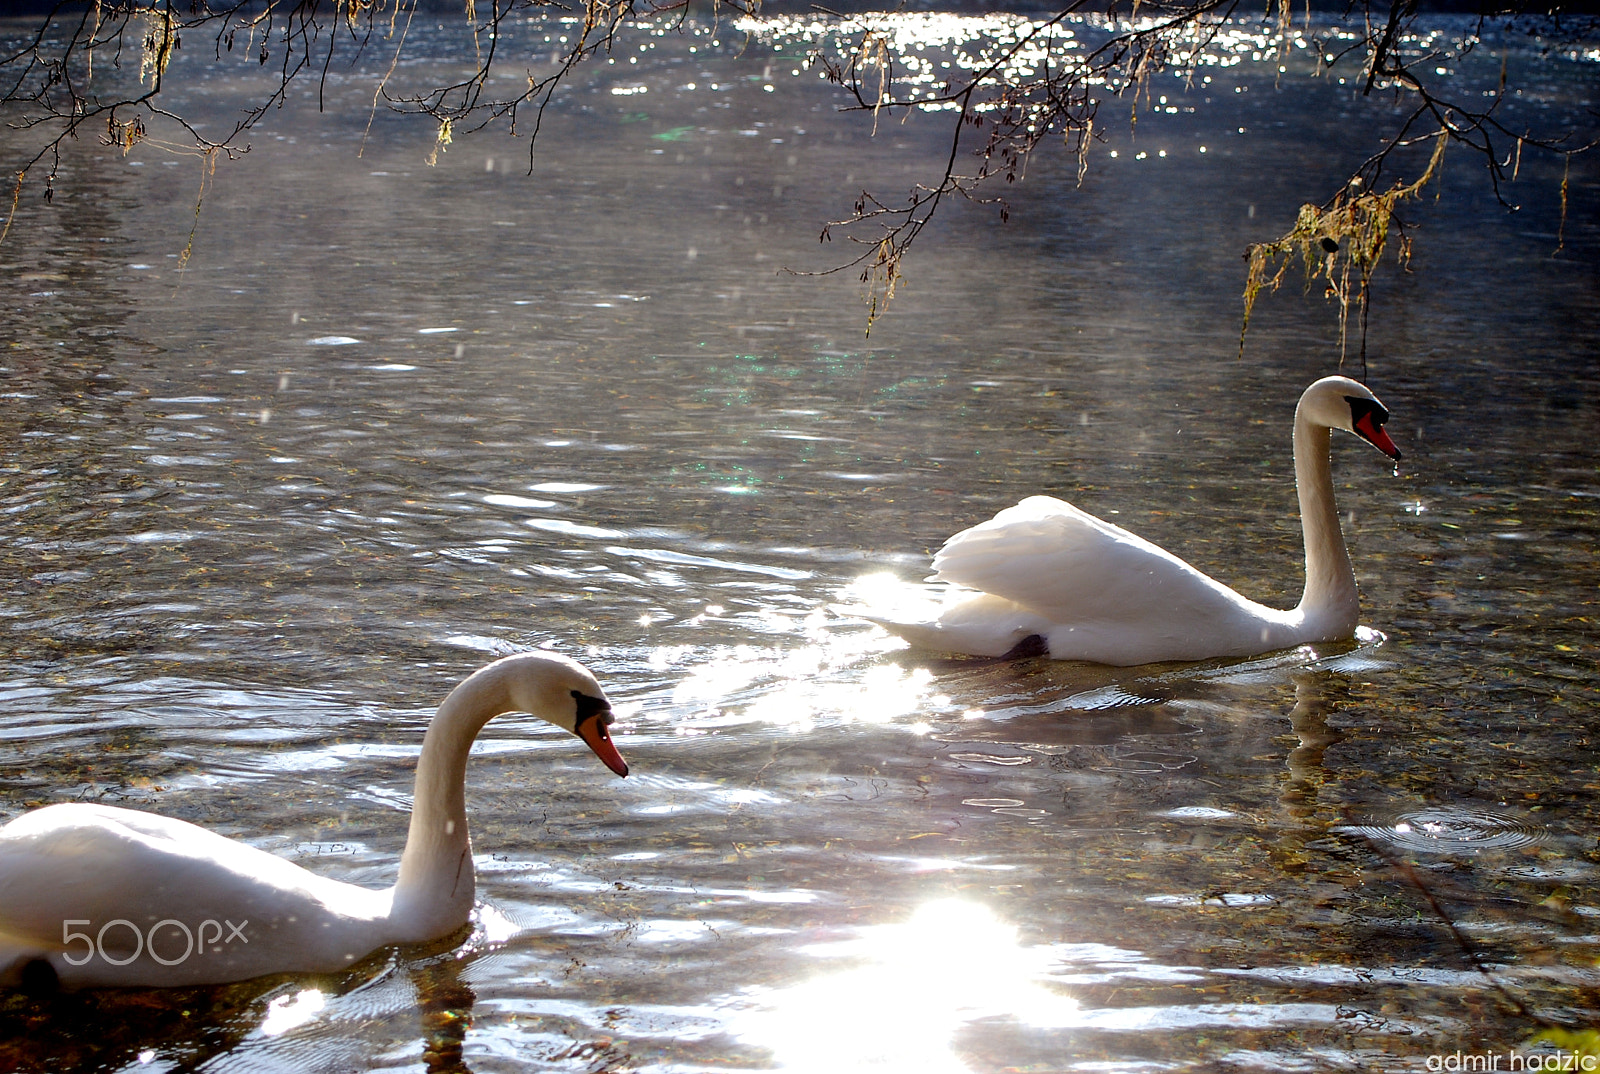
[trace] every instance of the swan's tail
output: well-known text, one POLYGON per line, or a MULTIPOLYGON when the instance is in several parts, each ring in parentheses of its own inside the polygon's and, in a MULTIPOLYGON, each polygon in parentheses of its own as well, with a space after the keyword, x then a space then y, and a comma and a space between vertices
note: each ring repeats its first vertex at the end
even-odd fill
POLYGON ((859 605, 830 604, 830 610, 844 617, 866 620, 905 640, 914 647, 936 651, 957 651, 950 648, 937 618, 937 608, 930 609, 932 615, 927 618, 908 619, 885 613, 877 612, 859 605))
POLYGON ((902 582, 900 590, 890 594, 892 601, 873 601, 871 607, 856 603, 831 605, 835 613, 872 622, 919 649, 935 652, 998 658, 1013 653, 1025 639, 1048 634, 1049 624, 1038 614, 1014 602, 988 594, 950 590, 957 598, 942 604, 933 602, 902 582))
POLYGON ((830 611, 845 618, 865 620, 901 637, 919 647, 927 648, 926 640, 937 634, 942 607, 938 598, 945 594, 947 587, 907 582, 890 572, 878 572, 857 577, 840 591, 841 600, 828 606, 830 611))

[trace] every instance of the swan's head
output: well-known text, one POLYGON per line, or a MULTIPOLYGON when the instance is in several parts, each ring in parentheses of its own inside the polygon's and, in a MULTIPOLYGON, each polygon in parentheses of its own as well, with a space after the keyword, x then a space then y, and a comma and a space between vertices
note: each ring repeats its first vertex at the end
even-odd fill
POLYGON ((614 719, 610 704, 594 676, 579 663, 561 655, 547 652, 529 652, 514 655, 497 662, 505 678, 512 709, 536 715, 577 735, 617 775, 627 777, 629 769, 610 737, 609 728, 614 719))
POLYGON ((1299 411, 1314 422, 1332 428, 1338 428, 1350 432, 1367 441, 1391 459, 1398 460, 1402 455, 1383 427, 1390 413, 1370 390, 1355 380, 1340 376, 1330 376, 1314 382, 1304 393, 1299 404, 1299 411))

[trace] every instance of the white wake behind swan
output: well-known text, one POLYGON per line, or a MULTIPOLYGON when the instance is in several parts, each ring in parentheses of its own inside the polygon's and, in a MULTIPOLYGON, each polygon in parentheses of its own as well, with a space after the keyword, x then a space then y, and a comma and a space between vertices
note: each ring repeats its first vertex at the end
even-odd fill
POLYGON ((1293 610, 1278 610, 1254 602, 1150 542, 1058 499, 1036 495, 948 539, 933 560, 934 580, 952 584, 944 601, 906 610, 851 607, 841 609, 875 622, 921 649, 978 656, 1037 655, 1115 665, 1253 655, 1301 644, 1352 637, 1359 617, 1357 586, 1337 516, 1330 468, 1331 428, 1353 432, 1396 461, 1401 455, 1383 428, 1389 413, 1367 387, 1336 375, 1314 382, 1300 397, 1293 425, 1293 455, 1305 547, 1306 582, 1302 600, 1293 610))
POLYGON ((422 942, 447 936, 467 922, 474 900, 474 873, 464 800, 465 766, 474 738, 491 717, 508 711, 528 712, 578 735, 615 774, 626 777, 628 768, 609 736, 610 705, 593 675, 572 660, 550 653, 521 653, 490 663, 464 680, 447 696, 428 726, 418 762, 410 827, 395 886, 381 891, 320 877, 284 859, 177 819, 96 804, 59 804, 27 813, 0 828, 0 985, 61 983, 64 987, 201 985, 243 980, 271 973, 338 971, 385 945, 422 942))

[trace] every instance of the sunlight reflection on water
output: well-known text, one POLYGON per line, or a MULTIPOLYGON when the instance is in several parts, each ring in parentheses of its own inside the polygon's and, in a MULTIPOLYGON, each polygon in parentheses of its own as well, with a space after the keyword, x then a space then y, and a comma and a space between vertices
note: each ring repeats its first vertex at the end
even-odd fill
POLYGON ((259 1028, 261 1035, 269 1037, 278 1036, 309 1022, 324 1008, 326 1001, 322 991, 315 989, 306 989, 289 996, 280 996, 273 999, 259 1028))
POLYGON ((804 983, 756 996, 758 1008, 735 1018, 731 1027, 737 1035, 771 1050, 781 1067, 806 1071, 913 1070, 929 1074, 967 1074, 971 1068, 951 1050, 954 1036, 963 1025, 979 1019, 1008 1018, 1039 1029, 1072 1024, 1080 1005, 1042 981, 1055 956, 1049 951, 1020 945, 1016 932, 980 903, 946 898, 921 905, 904 924, 866 927, 856 939, 813 946, 805 951, 820 958, 851 960, 857 965, 842 971, 823 971, 804 983))
POLYGON ((951 701, 935 687, 934 676, 927 667, 902 667, 892 664, 867 665, 887 648, 881 634, 856 630, 844 631, 819 610, 801 621, 777 614, 764 617, 769 628, 799 634, 807 643, 796 648, 776 649, 752 645, 719 646, 705 651, 685 646, 657 647, 648 659, 651 667, 680 669, 671 694, 674 705, 710 707, 714 715, 737 715, 739 722, 752 721, 801 732, 819 723, 887 723, 906 716, 941 709, 951 701))

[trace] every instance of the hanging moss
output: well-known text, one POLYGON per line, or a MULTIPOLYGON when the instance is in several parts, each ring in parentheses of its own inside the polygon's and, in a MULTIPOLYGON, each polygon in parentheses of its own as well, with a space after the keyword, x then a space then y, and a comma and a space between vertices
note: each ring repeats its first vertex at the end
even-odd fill
MULTIPOLYGON (((1448 140, 1441 131, 1435 138, 1435 149, 1423 174, 1411 183, 1397 183, 1386 192, 1366 191, 1358 176, 1325 206, 1303 204, 1293 229, 1275 241, 1251 244, 1247 250, 1248 266, 1240 340, 1240 355, 1256 299, 1263 288, 1277 289, 1296 258, 1304 267, 1307 290, 1318 279, 1326 281, 1326 296, 1339 302, 1340 354, 1345 354, 1350 310, 1353 302, 1364 319, 1370 280, 1380 261, 1392 227, 1399 226, 1394 216, 1401 200, 1419 196, 1424 187, 1439 174, 1448 140)), ((1396 259, 1403 267, 1409 259, 1411 241, 1401 229, 1396 259)))

